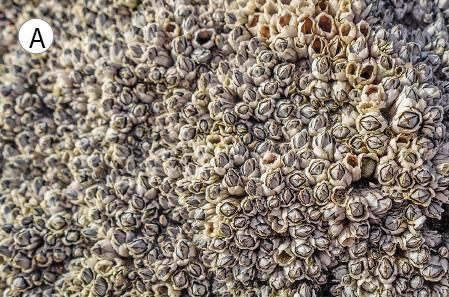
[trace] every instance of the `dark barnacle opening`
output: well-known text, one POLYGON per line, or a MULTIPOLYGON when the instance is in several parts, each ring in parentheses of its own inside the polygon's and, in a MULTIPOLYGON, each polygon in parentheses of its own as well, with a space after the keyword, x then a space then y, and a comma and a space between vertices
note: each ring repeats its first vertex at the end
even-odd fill
POLYGON ((372 75, 373 74, 374 66, 370 65, 368 65, 364 67, 361 72, 360 76, 365 79, 369 79, 372 75))
POLYGON ((322 15, 324 16, 321 16, 318 22, 318 24, 319 28, 325 32, 330 33, 332 29, 332 21, 328 16, 322 15))
POLYGON ((210 30, 205 30, 203 31, 198 33, 196 39, 196 40, 198 43, 198 44, 202 45, 210 41, 213 34, 214 33, 210 30))

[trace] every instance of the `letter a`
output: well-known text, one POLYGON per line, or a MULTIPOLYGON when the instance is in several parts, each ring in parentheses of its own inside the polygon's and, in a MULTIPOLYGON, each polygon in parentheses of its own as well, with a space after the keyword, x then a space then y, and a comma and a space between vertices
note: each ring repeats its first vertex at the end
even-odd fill
POLYGON ((45 49, 45 46, 39 29, 40 28, 36 28, 34 32, 32 40, 30 46, 31 49, 32 47, 34 42, 40 42, 43 48, 45 49), (40 39, 35 39, 36 35, 36 33, 37 33, 40 39))

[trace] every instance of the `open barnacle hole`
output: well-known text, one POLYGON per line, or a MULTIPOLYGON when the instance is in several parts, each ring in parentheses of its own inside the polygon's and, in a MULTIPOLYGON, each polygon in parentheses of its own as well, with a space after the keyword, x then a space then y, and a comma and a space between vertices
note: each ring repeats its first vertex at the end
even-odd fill
POLYGON ((288 25, 289 25, 291 19, 291 15, 290 14, 286 14, 284 15, 279 18, 279 22, 280 26, 284 27, 288 25))
POLYGON ((251 29, 257 27, 257 25, 259 21, 259 15, 257 12, 256 14, 249 16, 248 17, 249 21, 248 22, 248 30, 252 31, 251 30, 251 29))
POLYGON ((208 48, 212 47, 213 43, 212 36, 213 38, 214 32, 214 31, 210 29, 199 30, 195 35, 195 42, 200 46, 206 48, 208 48))
POLYGON ((314 53, 318 54, 322 54, 325 48, 325 42, 318 36, 316 36, 313 40, 311 45, 311 49, 312 49, 314 53))
POLYGON ((328 12, 329 8, 329 4, 327 0, 320 0, 318 3, 317 8, 320 10, 318 11, 324 12, 328 12))
POLYGON ((293 255, 289 253, 285 251, 287 250, 284 250, 280 252, 280 253, 276 255, 276 262, 281 266, 287 266, 295 259, 294 255, 293 255))
POLYGON ((305 35, 312 34, 313 32, 313 21, 308 17, 306 17, 302 19, 302 23, 300 26, 300 32, 305 35))
POLYGON ((340 187, 335 187, 331 195, 331 201, 340 206, 343 206, 345 202, 348 190, 347 191, 346 187, 338 186, 340 187))
POLYGON ((323 14, 319 17, 318 22, 318 28, 322 30, 323 32, 330 33, 332 32, 332 26, 333 26, 331 17, 325 14, 323 14))
POLYGON ((371 30, 370 31, 370 27, 368 23, 363 21, 358 24, 358 31, 362 34, 367 38, 369 37, 369 34, 371 30))
POLYGON ((394 74, 395 72, 395 75, 399 77, 400 76, 405 72, 405 70, 403 66, 402 65, 398 65, 395 69, 394 74))
POLYGON ((378 92, 378 86, 372 85, 370 85, 370 87, 369 85, 367 89, 366 87, 365 94, 368 98, 369 96, 378 92))
POLYGON ((367 81, 371 80, 372 76, 373 76, 374 70, 375 69, 373 65, 366 65, 365 68, 364 66, 360 72, 360 77, 367 81))
POLYGON ((341 36, 344 37, 349 37, 349 35, 352 29, 349 23, 345 23, 341 25, 340 24, 339 31, 341 36))
POLYGON ((358 68, 359 68, 357 64, 353 62, 349 62, 351 63, 348 63, 347 68, 347 74, 353 77, 355 77, 357 74, 358 68))
POLYGON ((268 25, 263 25, 258 31, 258 36, 260 37, 269 38, 270 36, 270 29, 268 25))
POLYGON ((369 188, 371 183, 372 184, 377 184, 378 182, 374 175, 375 172, 377 167, 377 162, 375 159, 368 156, 362 156, 360 161, 357 161, 360 163, 358 163, 360 167, 360 179, 359 179, 351 184, 351 185, 354 189, 358 189, 369 188))

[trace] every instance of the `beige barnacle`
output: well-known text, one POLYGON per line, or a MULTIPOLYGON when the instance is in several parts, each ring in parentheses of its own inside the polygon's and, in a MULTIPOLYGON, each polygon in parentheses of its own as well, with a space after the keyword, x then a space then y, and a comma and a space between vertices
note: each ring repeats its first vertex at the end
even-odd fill
POLYGON ((423 104, 425 104, 421 102, 417 104, 414 102, 404 102, 403 105, 397 108, 392 121, 391 126, 394 132, 399 133, 411 133, 419 130, 423 120, 422 121, 423 104))
POLYGON ((297 30, 298 28, 298 21, 296 15, 292 13, 287 9, 282 9, 281 13, 274 16, 275 20, 274 20, 276 28, 277 31, 281 34, 293 37, 297 36, 298 32, 297 30))
POLYGON ((316 59, 318 57, 323 56, 326 54, 328 46, 328 41, 326 38, 319 36, 316 35, 309 44, 308 49, 309 60, 312 61, 312 59, 316 59))
POLYGON ((357 34, 357 30, 355 25, 353 22, 343 21, 338 27, 338 34, 340 38, 345 44, 349 44, 356 38, 357 34))
POLYGON ((328 40, 330 40, 338 33, 337 31, 337 27, 332 16, 325 12, 321 12, 320 14, 315 17, 316 28, 315 29, 316 34, 324 37, 328 40))
POLYGON ((314 36, 315 32, 315 28, 316 24, 314 19, 305 14, 299 17, 298 22, 298 34, 299 42, 303 44, 309 44, 314 36))

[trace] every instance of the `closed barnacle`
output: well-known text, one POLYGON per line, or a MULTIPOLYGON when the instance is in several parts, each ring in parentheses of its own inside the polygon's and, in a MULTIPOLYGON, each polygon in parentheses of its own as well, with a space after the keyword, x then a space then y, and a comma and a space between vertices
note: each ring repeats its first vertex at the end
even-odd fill
POLYGON ((273 68, 278 62, 278 58, 275 52, 267 50, 264 50, 260 51, 256 58, 257 63, 269 68, 273 68))
POLYGON ((275 66, 273 71, 274 75, 274 79, 279 82, 281 86, 289 85, 293 78, 292 76, 295 69, 295 68, 294 64, 287 63, 283 63, 275 66))
POLYGON ((351 183, 352 179, 351 175, 350 174, 346 168, 339 162, 332 164, 328 169, 329 182, 333 185, 336 186, 347 186, 351 183))
POLYGON ((397 163, 393 161, 390 161, 386 163, 382 163, 378 165, 376 172, 377 177, 381 185, 390 185, 394 183, 395 181, 394 177, 395 178, 398 168, 398 167, 397 163))
POLYGON ((397 267, 395 263, 388 257, 383 257, 379 262, 377 269, 377 273, 381 276, 385 284, 386 283, 391 283, 395 280, 395 276, 397 273, 397 267))
POLYGON ((266 81, 270 77, 271 73, 270 69, 267 67, 256 64, 252 65, 254 66, 248 68, 248 75, 250 79, 254 82, 255 86, 260 86, 262 82, 266 81))
POLYGON ((285 36, 279 35, 274 38, 274 39, 270 45, 270 46, 280 59, 281 59, 288 62, 293 62, 297 59, 297 54, 294 48, 294 43, 293 38, 285 36))
POLYGON ((331 194, 332 186, 327 181, 323 181, 316 184, 313 190, 313 192, 315 200, 318 205, 326 205, 329 200, 331 196, 331 194))
POLYGON ((230 46, 236 51, 238 50, 238 47, 241 42, 251 39, 251 35, 245 26, 236 25, 229 34, 228 41, 230 46))
POLYGON ((182 77, 182 78, 187 80, 189 81, 196 77, 196 73, 195 69, 196 65, 195 62, 190 59, 185 57, 181 55, 179 55, 176 60, 176 68, 179 73, 182 77))
POLYGON ((247 229, 245 230, 238 230, 235 235, 234 240, 238 248, 243 249, 249 250, 253 250, 257 248, 258 247, 260 242, 255 231, 251 229, 247 229))
POLYGON ((402 170, 396 177, 397 183, 404 189, 406 189, 411 187, 414 185, 414 181, 410 172, 406 170, 402 170))
POLYGON ((434 190, 430 188, 426 188, 419 186, 415 186, 410 193, 406 195, 406 199, 410 200, 414 203, 418 205, 424 206, 428 206, 430 204, 431 200, 435 195, 434 190))
POLYGON ((367 203, 363 198, 355 197, 351 198, 353 199, 348 199, 346 203, 346 217, 352 221, 356 221, 356 222, 360 221, 365 220, 367 219, 369 215, 367 203))
POLYGON ((399 213, 393 213, 384 217, 383 222, 383 226, 385 231, 391 234, 398 234, 402 233, 405 229, 406 228, 406 224, 403 220, 402 215, 399 213))
POLYGON ((93 293, 98 296, 105 296, 110 288, 109 289, 109 285, 106 279, 101 276, 97 276, 94 282, 93 287, 93 293))
POLYGON ((437 201, 431 201, 428 207, 423 210, 423 214, 427 217, 432 218, 441 219, 442 214, 443 210, 441 206, 441 203, 437 201))
POLYGON ((313 138, 312 143, 313 152, 316 157, 329 160, 331 161, 333 160, 334 148, 335 143, 334 140, 330 134, 329 131, 325 130, 321 132, 320 132, 313 138))
POLYGON ((422 116, 421 112, 411 109, 404 108, 406 109, 399 110, 395 115, 392 121, 392 129, 397 133, 407 133, 407 134, 415 132, 419 129, 422 122, 422 116))
POLYGON ((296 192, 300 190, 303 186, 308 186, 309 182, 305 174, 298 170, 296 170, 291 173, 285 177, 285 184, 292 190, 296 192))

